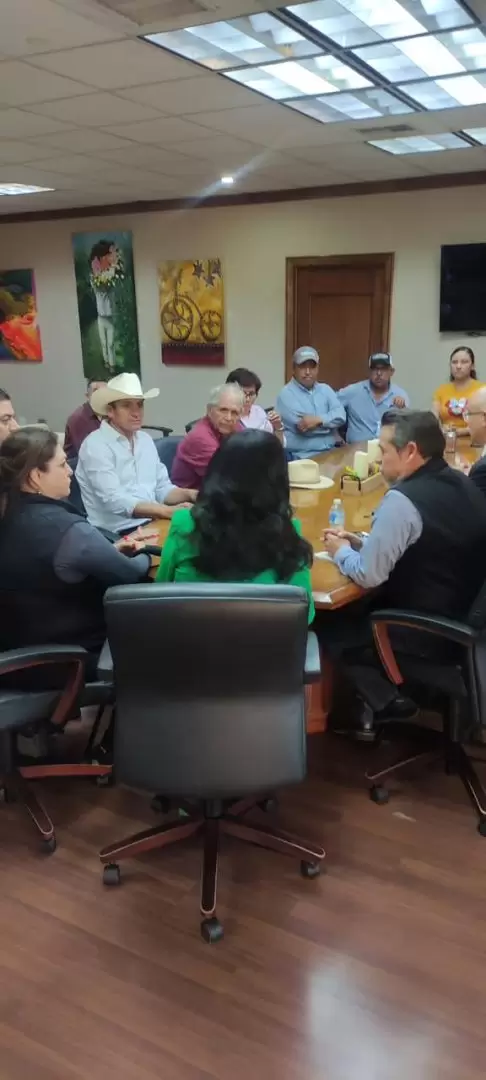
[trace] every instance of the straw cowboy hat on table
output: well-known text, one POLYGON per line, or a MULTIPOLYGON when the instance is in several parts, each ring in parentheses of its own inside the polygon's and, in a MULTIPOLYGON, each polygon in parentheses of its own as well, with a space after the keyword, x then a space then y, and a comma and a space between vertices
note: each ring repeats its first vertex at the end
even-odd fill
POLYGON ((298 459, 288 463, 289 483, 291 488, 300 488, 314 490, 322 490, 333 486, 333 480, 320 474, 319 466, 317 462, 311 459, 298 459))
POLYGON ((93 410, 98 416, 106 416, 109 405, 122 400, 146 400, 158 397, 160 392, 157 387, 144 392, 137 374, 131 373, 124 373, 113 378, 104 386, 99 388, 93 392, 90 403, 93 410))

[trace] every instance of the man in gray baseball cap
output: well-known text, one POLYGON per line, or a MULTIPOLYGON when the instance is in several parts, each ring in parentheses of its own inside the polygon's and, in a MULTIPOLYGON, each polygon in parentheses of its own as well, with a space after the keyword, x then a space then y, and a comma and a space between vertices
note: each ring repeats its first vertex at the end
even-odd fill
POLYGON ((337 429, 345 423, 345 411, 336 394, 328 384, 318 382, 319 354, 315 348, 306 344, 298 348, 293 355, 293 377, 282 390, 277 400, 277 410, 282 418, 288 448, 296 457, 305 458, 333 448, 338 440, 337 429))

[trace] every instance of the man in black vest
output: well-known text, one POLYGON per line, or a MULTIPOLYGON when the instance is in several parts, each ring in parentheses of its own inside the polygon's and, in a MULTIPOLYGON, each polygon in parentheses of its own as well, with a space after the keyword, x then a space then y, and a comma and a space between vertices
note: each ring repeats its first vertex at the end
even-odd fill
MULTIPOLYGON (((441 614, 450 618, 461 618, 466 615, 484 580, 484 553, 486 549, 486 501, 469 478, 446 464, 443 458, 445 443, 440 425, 432 413, 406 409, 384 413, 380 435, 383 477, 392 485, 376 512, 371 534, 366 540, 344 531, 325 530, 323 541, 341 571, 362 587, 380 589, 371 602, 372 606, 399 608, 441 614)), ((397 692, 386 678, 377 662, 363 663, 362 651, 372 644, 370 625, 365 611, 361 619, 353 606, 327 626, 321 622, 330 653, 341 658, 360 696, 374 712, 384 717, 399 714, 393 705, 397 692)), ((438 646, 429 639, 419 642, 416 634, 407 638, 407 631, 397 631, 394 643, 400 649, 428 654, 438 646)))

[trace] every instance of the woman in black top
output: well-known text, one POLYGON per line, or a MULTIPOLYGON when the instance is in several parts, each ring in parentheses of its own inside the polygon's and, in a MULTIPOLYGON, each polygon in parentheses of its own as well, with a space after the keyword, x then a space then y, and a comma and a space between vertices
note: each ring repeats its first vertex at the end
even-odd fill
POLYGON ((0 450, 0 644, 3 649, 50 643, 81 645, 91 653, 86 672, 88 679, 96 673, 96 661, 105 639, 103 596, 107 586, 140 582, 147 578, 151 557, 141 552, 130 558, 137 546, 123 541, 113 544, 87 522, 84 516, 68 501, 72 472, 55 434, 45 429, 25 427, 12 434, 3 443, 0 450))

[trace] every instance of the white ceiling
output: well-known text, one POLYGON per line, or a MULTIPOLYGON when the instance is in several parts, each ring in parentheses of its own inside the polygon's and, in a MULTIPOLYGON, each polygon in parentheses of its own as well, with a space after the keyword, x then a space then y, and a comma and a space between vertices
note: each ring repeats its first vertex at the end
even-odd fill
POLYGON ((156 32, 277 8, 276 4, 246 0, 3 0, 0 41, 0 184, 15 183, 53 187, 54 191, 34 196, 0 198, 0 214, 214 194, 221 193, 220 176, 231 172, 236 178, 233 193, 397 179, 486 169, 486 147, 395 157, 367 145, 366 139, 381 137, 378 130, 403 121, 418 134, 432 134, 486 125, 486 105, 385 118, 373 121, 321 124, 192 63, 137 39, 141 33, 156 32))

